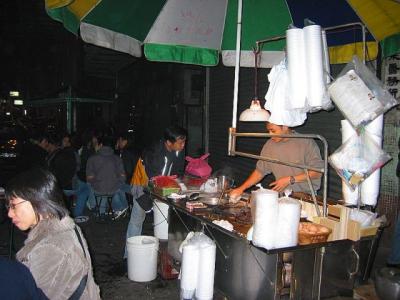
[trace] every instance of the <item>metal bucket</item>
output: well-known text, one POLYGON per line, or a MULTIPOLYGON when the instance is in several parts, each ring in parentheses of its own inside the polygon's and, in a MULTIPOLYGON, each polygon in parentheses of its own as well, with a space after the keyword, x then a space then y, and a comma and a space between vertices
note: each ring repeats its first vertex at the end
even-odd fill
POLYGON ((400 299, 400 270, 396 268, 391 268, 383 267, 385 268, 378 269, 375 273, 375 288, 378 295, 380 299, 391 300, 400 299))

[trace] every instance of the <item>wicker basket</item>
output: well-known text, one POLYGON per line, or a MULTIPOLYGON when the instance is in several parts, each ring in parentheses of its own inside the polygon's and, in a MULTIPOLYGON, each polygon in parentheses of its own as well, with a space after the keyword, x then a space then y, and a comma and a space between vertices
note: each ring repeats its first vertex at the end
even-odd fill
POLYGON ((313 223, 307 222, 301 222, 299 227, 299 231, 298 240, 299 245, 304 245, 309 244, 326 242, 328 238, 329 234, 333 231, 331 229, 325 226, 313 223), (314 227, 318 228, 318 232, 314 233, 309 233, 306 229, 311 226, 316 226, 314 227), (319 232, 322 230, 324 232, 319 232))

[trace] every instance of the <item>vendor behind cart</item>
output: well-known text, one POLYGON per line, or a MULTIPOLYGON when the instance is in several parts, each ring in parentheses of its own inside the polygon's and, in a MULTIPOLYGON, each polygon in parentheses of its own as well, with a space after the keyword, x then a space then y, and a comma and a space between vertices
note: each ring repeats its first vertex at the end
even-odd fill
MULTIPOLYGON (((275 180, 269 185, 271 189, 276 191, 281 192, 288 188, 295 192, 311 192, 307 181, 307 177, 303 169, 270 162, 263 160, 257 160, 256 168, 244 182, 244 183, 230 192, 230 197, 231 201, 237 201, 245 190, 260 182, 266 175, 273 173, 275 180)), ((265 144, 262 149, 260 156, 266 157, 278 160, 283 162, 287 162, 304 165, 315 168, 323 168, 323 161, 321 157, 319 148, 313 139, 293 138, 271 137, 265 144)), ((287 126, 283 125, 277 125, 267 121, 266 127, 269 134, 283 135, 284 134, 297 134, 294 130, 287 126)), ((318 190, 320 186, 321 173, 309 169, 308 173, 312 182, 314 190, 318 190)))

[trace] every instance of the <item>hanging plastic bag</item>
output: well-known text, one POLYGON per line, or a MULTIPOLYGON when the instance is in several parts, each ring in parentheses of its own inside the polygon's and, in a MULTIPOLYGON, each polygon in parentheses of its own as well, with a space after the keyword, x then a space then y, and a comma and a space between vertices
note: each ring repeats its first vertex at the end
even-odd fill
POLYGON ((289 75, 284 60, 272 68, 268 76, 268 79, 270 83, 267 93, 265 96, 266 101, 265 106, 266 110, 270 111, 271 115, 269 121, 277 125, 283 125, 291 127, 302 125, 305 121, 307 117, 306 113, 295 109, 289 109, 291 108, 289 93, 289 75))
POLYGON ((383 166, 391 157, 384 151, 380 147, 371 137, 367 131, 359 135, 356 134, 351 137, 328 158, 329 162, 339 175, 353 191, 356 187, 377 169, 383 166))
POLYGON ((212 170, 211 166, 207 163, 206 159, 208 158, 210 154, 208 153, 207 153, 198 158, 193 158, 189 156, 186 156, 185 160, 189 162, 188 163, 185 170, 186 173, 192 175, 202 178, 208 178, 212 172, 212 170))
POLYGON ((352 61, 347 64, 341 72, 336 80, 332 82, 328 88, 329 94, 336 105, 343 114, 350 122, 355 129, 366 125, 376 118, 384 113, 394 106, 398 104, 396 100, 388 91, 384 89, 383 84, 365 65, 361 63, 357 56, 354 56, 352 61))
POLYGON ((147 186, 148 182, 148 177, 146 173, 145 168, 143 164, 143 162, 141 158, 139 158, 135 167, 135 168, 130 184, 133 185, 143 186, 147 186))
POLYGON ((180 279, 181 295, 181 299, 213 299, 214 287, 215 262, 216 256, 216 243, 203 233, 201 232, 190 232, 179 248, 179 250, 182 254, 182 261, 180 279))

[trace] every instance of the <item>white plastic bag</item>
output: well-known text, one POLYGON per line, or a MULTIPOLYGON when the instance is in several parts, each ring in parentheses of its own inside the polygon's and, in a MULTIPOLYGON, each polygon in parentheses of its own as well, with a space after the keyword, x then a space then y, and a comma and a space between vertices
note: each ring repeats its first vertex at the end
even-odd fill
POLYGON ((388 91, 384 89, 383 84, 365 65, 361 63, 357 56, 354 56, 352 61, 348 63, 339 75, 337 79, 330 84, 328 88, 329 94, 336 105, 343 114, 350 122, 355 129, 366 125, 376 118, 384 113, 394 106, 398 104, 396 100, 388 91))
POLYGON ((278 216, 278 192, 272 190, 266 189, 261 189, 252 192, 253 201, 252 205, 255 206, 255 213, 253 229, 252 242, 255 246, 262 247, 267 249, 271 249, 275 248, 275 238, 277 226, 278 216))
POLYGON ((339 175, 346 183, 349 187, 353 190, 372 173, 377 169, 383 166, 391 157, 383 150, 380 147, 370 136, 369 132, 365 132, 359 135, 356 134, 351 137, 328 158, 329 162, 339 175))
POLYGON ((278 222, 276 238, 275 243, 275 247, 278 248, 292 247, 297 245, 298 241, 298 230, 300 218, 301 210, 301 206, 300 202, 296 199, 288 197, 283 197, 279 199, 279 205, 278 222))
POLYGON ((270 111, 271 115, 269 121, 277 125, 283 125, 291 127, 302 125, 305 121, 307 117, 306 113, 295 109, 290 109, 290 95, 289 74, 284 60, 272 68, 268 76, 268 79, 270 83, 267 93, 265 96, 266 102, 264 106, 266 110, 270 111))
POLYGON ((216 247, 215 242, 211 240, 208 236, 201 232, 190 232, 187 237, 182 243, 179 250, 182 252, 182 264, 180 277, 181 281, 181 299, 191 299, 195 296, 198 299, 212 299, 213 295, 214 277, 215 269, 216 247))
POLYGON ((364 210, 352 209, 350 212, 350 219, 356 221, 360 223, 361 227, 366 227, 372 225, 377 216, 377 213, 375 213, 368 211, 364 210))

